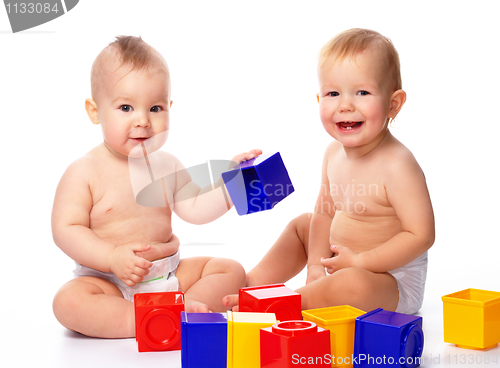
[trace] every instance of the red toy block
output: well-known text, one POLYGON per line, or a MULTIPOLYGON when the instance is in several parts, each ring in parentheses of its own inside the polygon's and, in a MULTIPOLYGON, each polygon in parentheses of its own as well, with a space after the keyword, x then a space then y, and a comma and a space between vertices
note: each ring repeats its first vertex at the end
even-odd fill
POLYGON ((260 329, 261 359, 261 368, 290 368, 299 366, 302 367, 317 367, 330 368, 332 360, 330 346, 330 331, 317 326, 315 323, 308 321, 291 321, 281 322, 267 328, 260 329))
POLYGON ((239 291, 239 308, 240 312, 248 312, 275 313, 277 321, 302 320, 301 309, 301 295, 288 288, 283 284, 274 284, 262 286, 241 288, 239 291))
POLYGON ((180 315, 184 308, 184 294, 181 292, 161 292, 157 293, 139 293, 134 295, 136 338, 139 352, 177 350, 181 350, 181 341, 180 337, 181 333, 180 315))

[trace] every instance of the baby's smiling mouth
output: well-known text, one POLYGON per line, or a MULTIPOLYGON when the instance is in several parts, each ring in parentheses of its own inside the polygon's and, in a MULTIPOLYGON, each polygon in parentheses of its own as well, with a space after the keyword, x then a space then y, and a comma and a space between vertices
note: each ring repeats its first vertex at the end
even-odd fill
POLYGON ((335 124, 337 125, 339 130, 344 131, 350 131, 355 130, 361 127, 363 123, 362 121, 355 122, 353 121, 342 121, 344 122, 339 122, 335 124))

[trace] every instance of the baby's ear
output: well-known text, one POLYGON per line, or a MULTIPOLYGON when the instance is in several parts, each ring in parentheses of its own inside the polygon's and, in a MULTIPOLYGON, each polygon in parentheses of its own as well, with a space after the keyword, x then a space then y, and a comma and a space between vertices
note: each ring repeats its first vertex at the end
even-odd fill
POLYGON ((404 104, 406 100, 406 94, 403 90, 399 89, 392 94, 391 99, 391 103, 390 110, 388 116, 390 118, 395 118, 401 109, 404 104))
POLYGON ((89 98, 85 100, 85 108, 88 115, 93 124, 99 125, 98 124, 100 123, 98 117, 97 105, 93 99, 89 98))

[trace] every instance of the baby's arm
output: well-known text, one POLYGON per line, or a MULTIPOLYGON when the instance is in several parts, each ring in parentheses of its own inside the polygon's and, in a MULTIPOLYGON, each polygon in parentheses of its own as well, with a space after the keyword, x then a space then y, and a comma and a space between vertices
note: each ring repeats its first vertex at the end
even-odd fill
MULTIPOLYGON (((174 210, 177 215, 184 220, 190 223, 197 224, 202 224, 210 222, 218 218, 228 211, 233 205, 230 198, 225 191, 224 184, 221 177, 218 183, 215 183, 204 188, 200 188, 197 184, 193 182, 188 172, 179 161, 176 168, 178 175, 176 179, 177 185, 174 197, 175 205, 174 210)), ((232 158, 232 162, 239 163, 250 159, 261 154, 262 150, 251 150, 251 151, 240 154, 232 158)))
POLYGON ((354 266, 361 267, 373 272, 386 272, 400 267, 410 262, 422 254, 431 247, 434 241, 435 231, 433 211, 424 175, 410 151, 404 153, 388 167, 385 183, 385 187, 388 199, 401 223, 401 231, 384 243, 374 249, 358 254, 345 247, 334 245, 330 249, 339 256, 323 261, 323 263, 330 273, 342 268, 354 266))
POLYGON ((55 243, 72 259, 81 264, 103 272, 113 272, 119 278, 128 285, 133 286, 138 282, 142 281, 143 276, 147 274, 152 263, 135 255, 133 251, 144 251, 149 249, 149 245, 135 244, 119 247, 102 239, 90 229, 90 213, 93 203, 90 179, 92 174, 91 163, 84 158, 72 163, 63 175, 56 191, 52 214, 52 232, 55 243))
POLYGON ((328 160, 335 146, 331 144, 326 151, 323 159, 321 179, 321 185, 310 226, 308 249, 307 274, 307 284, 320 278, 326 276, 325 269, 321 262, 321 260, 332 256, 329 241, 331 225, 335 211, 334 203, 330 194, 330 187, 327 175, 328 160))

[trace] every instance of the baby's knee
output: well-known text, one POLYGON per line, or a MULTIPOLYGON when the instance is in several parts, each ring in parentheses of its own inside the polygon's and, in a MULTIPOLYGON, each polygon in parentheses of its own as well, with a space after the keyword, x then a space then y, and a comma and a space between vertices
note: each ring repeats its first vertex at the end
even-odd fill
POLYGON ((342 288, 344 293, 351 298, 355 299, 369 295, 374 291, 373 285, 368 273, 371 272, 362 268, 354 267, 337 270, 334 274, 336 276, 335 281, 332 285, 333 288, 340 287, 342 288))
POLYGON ((305 243, 308 239, 310 226, 312 217, 312 213, 304 213, 291 220, 287 227, 291 231, 297 233, 302 243, 305 243))
POLYGON ((308 212, 306 212, 294 218, 290 223, 293 224, 298 227, 309 227, 313 214, 308 212))
POLYGON ((74 311, 77 306, 79 298, 79 293, 76 292, 75 288, 73 288, 67 284, 60 288, 54 297, 52 306, 54 314, 57 320, 64 326, 68 327, 68 319, 73 315, 74 311))
POLYGON ((228 265, 228 269, 231 274, 238 280, 244 282, 242 283, 246 283, 246 274, 245 270, 242 265, 238 262, 234 260, 227 260, 229 261, 228 265))
POLYGON ((242 265, 238 262, 234 260, 225 258, 215 258, 210 261, 214 267, 216 267, 220 273, 231 274, 235 279, 240 280, 246 280, 246 273, 242 265))

